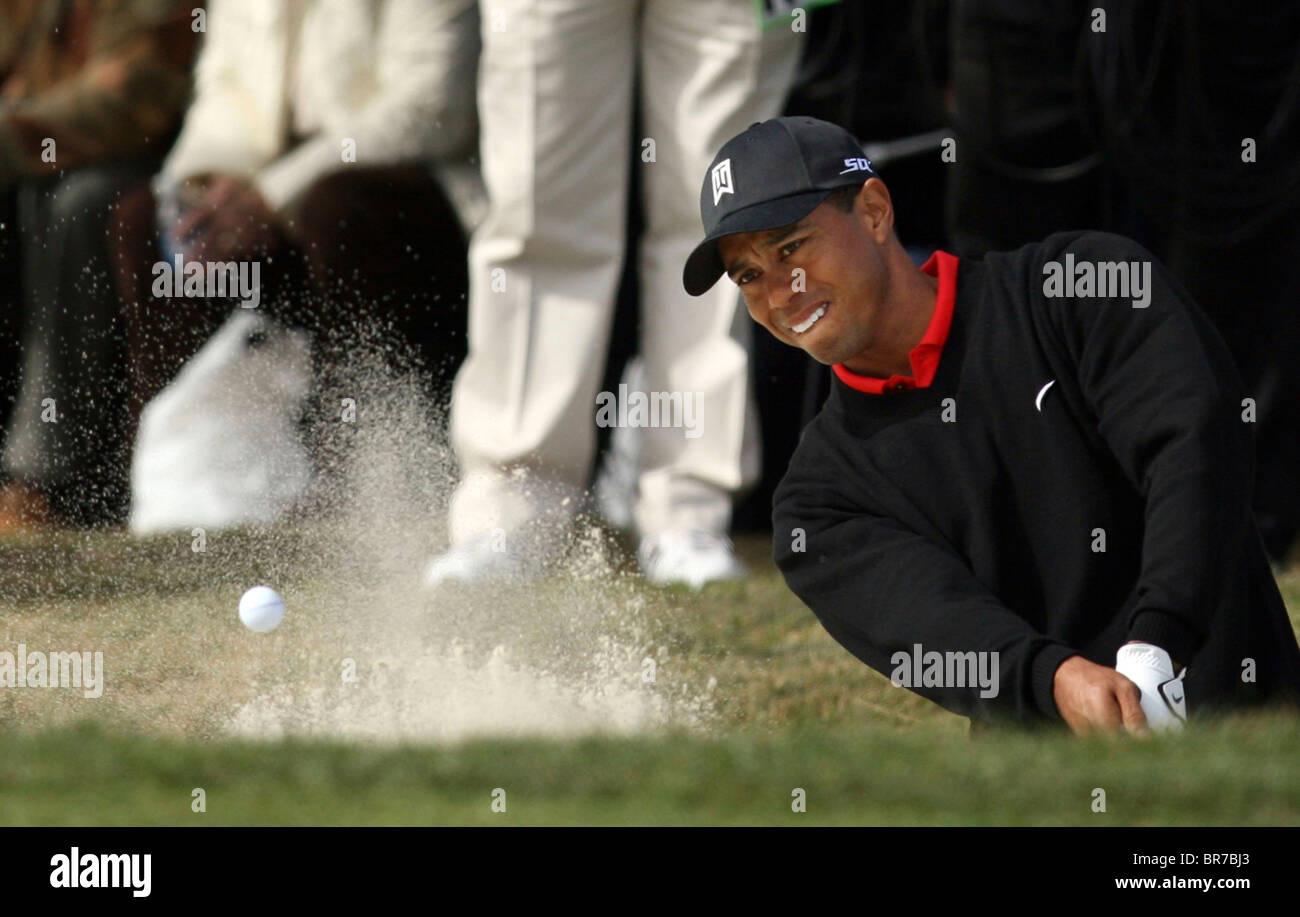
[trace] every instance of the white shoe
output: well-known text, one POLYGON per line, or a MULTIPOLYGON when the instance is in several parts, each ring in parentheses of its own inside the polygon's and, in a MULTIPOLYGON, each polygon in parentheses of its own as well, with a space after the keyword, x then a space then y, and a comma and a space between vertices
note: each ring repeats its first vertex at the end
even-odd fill
POLYGON ((423 583, 426 588, 432 588, 450 580, 472 583, 488 580, 511 580, 524 581, 534 578, 540 571, 540 564, 525 562, 518 553, 502 550, 503 545, 491 537, 482 536, 433 558, 424 570, 423 583))
POLYGON ((697 589, 710 582, 743 579, 748 571, 735 555, 732 543, 725 535, 701 530, 666 532, 643 538, 638 550, 638 559, 643 573, 649 581, 660 585, 683 583, 697 589))

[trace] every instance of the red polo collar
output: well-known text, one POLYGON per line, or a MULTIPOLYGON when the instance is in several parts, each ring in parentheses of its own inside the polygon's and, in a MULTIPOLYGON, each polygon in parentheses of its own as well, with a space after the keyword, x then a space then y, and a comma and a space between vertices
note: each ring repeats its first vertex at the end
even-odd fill
POLYGON ((928 387, 933 381, 950 328, 956 292, 956 280, 959 258, 937 249, 919 270, 939 280, 935 306, 931 321, 922 339, 909 353, 909 362, 913 371, 913 376, 895 375, 885 378, 857 374, 840 364, 832 365, 833 372, 846 385, 860 392, 879 395, 889 392, 928 387))

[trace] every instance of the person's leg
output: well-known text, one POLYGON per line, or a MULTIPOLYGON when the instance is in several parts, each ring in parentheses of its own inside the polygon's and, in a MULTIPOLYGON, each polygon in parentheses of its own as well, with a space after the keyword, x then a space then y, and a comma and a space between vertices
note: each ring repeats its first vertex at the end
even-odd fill
POLYGON ((129 443, 124 415, 120 305, 111 278, 106 249, 106 227, 117 200, 148 173, 144 163, 121 163, 80 168, 55 183, 24 186, 19 221, 24 239, 24 347, 21 386, 5 446, 4 467, 10 475, 37 488, 50 503, 58 517, 80 524, 120 523, 128 505, 127 466, 129 443))
POLYGON ((124 194, 116 207, 109 234, 110 257, 116 290, 122 304, 128 373, 128 408, 133 430, 142 408, 173 379, 185 362, 194 355, 229 316, 229 308, 201 298, 176 297, 163 299, 154 295, 154 265, 164 260, 157 234, 155 197, 146 183, 124 194))
POLYGON ((1292 211, 1279 217, 1250 238, 1228 244, 1200 239, 1174 228, 1170 233, 1166 264, 1219 329, 1231 351, 1256 410, 1256 454, 1255 513, 1269 556, 1278 565, 1286 561, 1300 530, 1300 488, 1296 487, 1300 464, 1300 368, 1295 355, 1300 352, 1300 315, 1293 304, 1291 292, 1300 281, 1300 262, 1294 257, 1300 241, 1300 213, 1292 211))
POLYGON ((696 429, 649 427, 644 432, 637 523, 643 536, 672 531, 727 532, 732 493, 753 483, 758 473, 757 433, 748 380, 749 320, 734 284, 724 280, 703 297, 692 297, 681 288, 682 265, 702 234, 698 205, 700 187, 713 156, 726 140, 752 123, 779 115, 792 84, 802 45, 802 35, 784 27, 761 33, 753 6, 746 0, 712 0, 689 4, 674 0, 654 0, 646 5, 642 29, 643 105, 646 135, 657 143, 654 162, 637 162, 645 180, 646 224, 639 255, 642 296, 642 348, 649 390, 668 392, 697 401, 696 429))
POLYGON ((454 547, 529 525, 543 515, 560 524, 573 515, 594 451, 595 394, 601 375, 623 247, 635 2, 615 0, 594 4, 579 0, 538 4, 516 0, 487 0, 482 4, 483 44, 479 92, 482 161, 490 211, 470 243, 469 354, 455 380, 450 431, 461 469, 461 481, 450 503, 450 536, 454 547))
POLYGON ((7 429, 19 385, 19 374, 21 363, 21 249, 16 216, 15 196, 12 191, 0 191, 0 447, 3 447, 3 431, 7 429))
POLYGON ((384 167, 351 167, 334 172, 313 183, 295 208, 290 234, 304 259, 310 296, 301 300, 294 316, 295 324, 331 326, 314 329, 331 335, 360 335, 394 361, 394 369, 414 368, 413 358, 422 370, 433 374, 440 390, 464 357, 467 242, 453 206, 427 167, 414 164, 384 167))
MULTIPOLYGON (((22 359, 21 336, 22 325, 21 272, 21 248, 14 188, 0 191, 0 451, 4 446, 6 434, 20 386, 22 359)), ((40 495, 19 481, 13 481, 0 467, 0 532, 19 530, 44 520, 46 509, 40 495)))
POLYGON ((430 170, 422 164, 375 167, 348 166, 320 178, 306 190, 287 217, 295 261, 301 265, 300 288, 293 295, 274 295, 271 307, 278 320, 311 332, 313 345, 313 388, 300 425, 316 471, 314 490, 319 500, 330 501, 354 451, 355 424, 338 422, 348 397, 363 415, 368 408, 355 400, 374 392, 370 380, 375 372, 387 372, 394 379, 414 373, 429 406, 444 408, 453 374, 465 351, 466 241, 455 210, 430 170))
POLYGON ((1090 6, 1076 0, 956 0, 951 5, 950 81, 952 85, 955 159, 948 164, 946 216, 953 252, 964 258, 1015 248, 1060 230, 1086 227, 1105 229, 1107 188, 1101 166, 1081 167, 1079 174, 1047 182, 1047 169, 1082 162, 1094 152, 1081 116, 1075 72, 1080 39, 1088 32, 1090 6))

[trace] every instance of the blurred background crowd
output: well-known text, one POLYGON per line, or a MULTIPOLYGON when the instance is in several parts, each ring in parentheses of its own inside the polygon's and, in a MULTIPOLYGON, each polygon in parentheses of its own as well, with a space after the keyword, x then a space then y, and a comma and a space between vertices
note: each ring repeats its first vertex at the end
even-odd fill
POLYGON ((431 404, 443 404, 461 475, 449 509, 449 547, 425 572, 429 582, 541 570, 559 548, 555 532, 589 506, 638 537, 638 561, 652 580, 695 584, 742 575, 727 534, 770 526, 770 498, 803 427, 830 387, 827 368, 751 329, 735 287, 725 282, 698 300, 681 291, 681 266, 699 236, 699 185, 717 147, 753 122, 782 114, 812 114, 852 130, 892 191, 900 236, 919 263, 938 247, 965 258, 1017 247, 1060 230, 1092 228, 1128 234, 1159 256, 1221 330, 1255 403, 1257 516, 1270 555, 1282 563, 1300 527, 1300 72, 1300 5, 1226 5, 1200 0, 854 0, 796 5, 770 0, 0 0, 0 529, 127 524, 133 510, 133 455, 148 408, 202 359, 237 361, 282 330, 307 333, 309 386, 285 404, 321 477, 337 440, 323 436, 347 391, 336 370, 344 354, 367 347, 399 371, 419 372, 431 404), (597 428, 594 396, 622 383, 648 391, 701 393, 701 433, 597 428), (261 267, 257 325, 232 295, 159 295, 157 264, 255 262, 261 267), (214 350, 226 327, 238 327, 238 347, 214 350), (500 551, 502 532, 529 550, 500 551))

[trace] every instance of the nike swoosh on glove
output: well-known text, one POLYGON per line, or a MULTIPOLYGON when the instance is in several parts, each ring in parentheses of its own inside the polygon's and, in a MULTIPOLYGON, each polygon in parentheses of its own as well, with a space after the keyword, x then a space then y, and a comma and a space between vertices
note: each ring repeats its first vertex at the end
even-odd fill
POLYGON ((1171 659, 1166 650, 1148 643, 1134 643, 1121 646, 1116 655, 1116 671, 1133 681, 1140 690, 1140 704, 1149 726, 1153 730, 1182 729, 1186 721, 1186 700, 1183 679, 1187 671, 1186 666, 1175 676, 1171 659))

